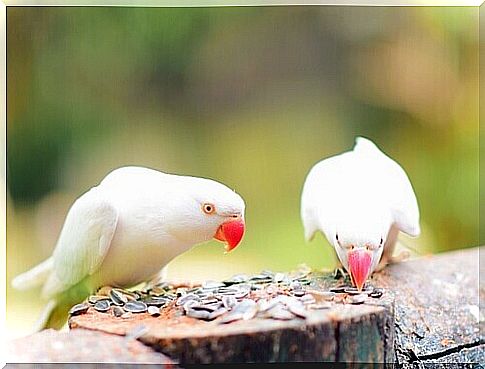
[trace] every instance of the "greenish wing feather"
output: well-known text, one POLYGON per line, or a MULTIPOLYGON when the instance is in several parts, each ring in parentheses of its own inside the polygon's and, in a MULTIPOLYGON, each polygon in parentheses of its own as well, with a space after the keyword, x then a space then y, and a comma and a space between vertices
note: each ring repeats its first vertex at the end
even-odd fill
POLYGON ((74 285, 95 272, 104 260, 115 232, 118 219, 118 214, 116 210, 102 195, 99 189, 95 187, 80 197, 73 205, 68 213, 55 250, 53 254, 54 260, 54 271, 57 277, 66 287, 74 285))

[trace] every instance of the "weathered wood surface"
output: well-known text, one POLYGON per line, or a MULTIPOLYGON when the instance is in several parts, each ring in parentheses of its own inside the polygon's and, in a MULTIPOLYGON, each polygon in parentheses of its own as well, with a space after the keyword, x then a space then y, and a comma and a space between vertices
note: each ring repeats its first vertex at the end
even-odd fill
POLYGON ((393 290, 395 297, 395 316, 396 338, 395 349, 397 362, 406 368, 411 363, 415 368, 427 363, 446 363, 455 362, 485 363, 485 343, 483 335, 484 321, 483 313, 480 309, 484 302, 485 290, 483 285, 479 286, 479 252, 485 252, 485 247, 481 247, 440 254, 392 265, 375 275, 373 284, 393 290))
POLYGON ((12 341, 7 347, 7 360, 11 363, 65 363, 88 362, 121 363, 141 363, 156 364, 158 368, 167 366, 171 368, 175 368, 173 361, 136 340, 131 338, 118 336, 90 330, 79 329, 69 332, 62 332, 50 329, 29 336, 12 341))
MULTIPOLYGON (((199 321, 183 316, 178 316, 174 310, 168 310, 165 316, 156 319, 144 313, 124 320, 90 310, 87 314, 70 318, 70 328, 87 328, 121 335, 143 326, 147 329, 139 340, 183 363, 202 362, 338 361, 355 362, 396 362, 397 366, 418 368, 431 363, 484 363, 483 317, 479 310, 479 301, 483 301, 485 294, 483 287, 479 289, 479 252, 477 248, 422 258, 390 266, 380 273, 375 274, 371 282, 375 287, 385 287, 385 295, 380 299, 371 299, 364 305, 337 305, 330 310, 316 311, 305 321, 300 319, 284 322, 257 319, 222 325, 212 322, 199 321)), ((339 282, 328 276, 314 276, 314 286, 325 290, 339 282)))
MULTIPOLYGON (((278 321, 258 318, 247 321, 240 321, 228 324, 219 324, 218 320, 207 322, 180 315, 175 309, 166 309, 164 317, 154 318, 147 314, 139 314, 127 319, 116 318, 108 314, 99 313, 90 308, 87 314, 72 317, 69 322, 71 328, 83 328, 100 330, 110 333, 123 335, 133 331, 142 326, 146 328, 145 333, 138 339, 182 363, 260 362, 313 361, 391 362, 394 357, 393 347, 394 337, 393 310, 393 294, 386 291, 381 299, 370 299, 363 305, 336 304, 332 309, 312 311, 306 320, 296 318, 289 321, 278 321)), ((313 281, 312 288, 327 290, 339 282, 329 276, 317 276, 313 281)))

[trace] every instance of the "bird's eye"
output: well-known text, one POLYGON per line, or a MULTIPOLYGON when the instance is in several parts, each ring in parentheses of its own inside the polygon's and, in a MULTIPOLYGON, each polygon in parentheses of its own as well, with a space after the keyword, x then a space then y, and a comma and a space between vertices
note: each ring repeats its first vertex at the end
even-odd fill
POLYGON ((336 236, 336 240, 339 241, 339 238, 337 233, 336 236))
POLYGON ((215 206, 213 204, 207 203, 203 205, 202 208, 204 212, 204 213, 209 214, 213 214, 215 211, 215 206))
POLYGON ((382 246, 383 242, 383 238, 381 237, 379 246, 382 246))

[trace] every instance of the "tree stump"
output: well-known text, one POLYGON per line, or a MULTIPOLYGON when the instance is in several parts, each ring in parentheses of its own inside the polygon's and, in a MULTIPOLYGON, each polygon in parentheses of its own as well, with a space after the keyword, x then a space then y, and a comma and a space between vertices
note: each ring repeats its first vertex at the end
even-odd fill
MULTIPOLYGON (((335 304, 331 309, 311 311, 307 319, 295 319, 287 321, 278 321, 258 318, 226 324, 196 320, 181 314, 178 308, 171 307, 162 310, 162 315, 156 318, 144 313, 134 315, 126 319, 118 318, 106 313, 100 313, 91 308, 84 315, 70 317, 71 335, 88 330, 102 331, 105 336, 127 336, 133 338, 183 364, 190 363, 314 361, 371 362, 385 364, 394 362, 398 368, 422 368, 431 363, 471 363, 470 367, 479 367, 479 363, 485 362, 484 348, 485 342, 481 334, 484 322, 483 312, 479 307, 485 295, 485 288, 479 286, 479 249, 475 248, 426 257, 390 266, 383 271, 374 275, 371 282, 374 286, 384 288, 384 295, 379 299, 368 298, 364 305, 335 304)), ((326 290, 340 282, 328 275, 312 274, 311 289, 326 290)))
MULTIPOLYGON (((331 309, 310 311, 306 319, 297 318, 287 321, 280 321, 258 318, 221 325, 218 320, 207 322, 181 315, 179 310, 172 307, 163 309, 162 316, 155 318, 146 313, 137 314, 125 319, 115 317, 110 314, 100 313, 90 308, 86 314, 70 317, 69 324, 71 329, 81 328, 98 330, 112 334, 125 335, 137 330, 144 330, 139 340, 181 363, 217 363, 313 361, 393 362, 394 356, 394 298, 391 292, 386 291, 380 299, 369 298, 364 305, 336 304, 331 309)), ((320 291, 327 291, 340 282, 327 275, 316 274, 312 278, 311 288, 320 291)))

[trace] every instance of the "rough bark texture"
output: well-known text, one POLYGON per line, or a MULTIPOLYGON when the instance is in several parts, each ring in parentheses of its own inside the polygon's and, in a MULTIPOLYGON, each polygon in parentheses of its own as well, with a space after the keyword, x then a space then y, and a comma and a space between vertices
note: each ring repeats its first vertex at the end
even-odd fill
POLYGON ((374 284, 386 288, 392 289, 395 295, 395 314, 396 340, 395 344, 396 360, 403 367, 420 367, 425 363, 485 363, 485 341, 483 335, 484 321, 483 312, 479 308, 484 302, 485 290, 483 285, 479 286, 479 252, 484 252, 485 248, 481 247, 435 255, 390 266, 374 277, 374 284))
POLYGON ((95 331, 80 329, 69 332, 61 332, 50 329, 26 337, 14 340, 7 348, 9 361, 20 363, 65 363, 88 362, 121 363, 135 363, 162 364, 174 368, 173 362, 163 355, 147 347, 135 339, 126 338, 95 331))

